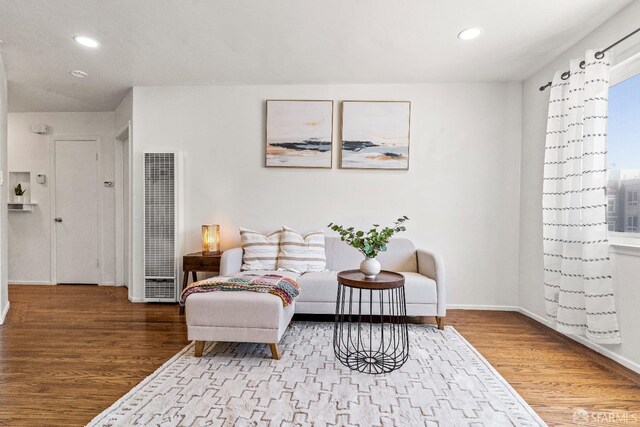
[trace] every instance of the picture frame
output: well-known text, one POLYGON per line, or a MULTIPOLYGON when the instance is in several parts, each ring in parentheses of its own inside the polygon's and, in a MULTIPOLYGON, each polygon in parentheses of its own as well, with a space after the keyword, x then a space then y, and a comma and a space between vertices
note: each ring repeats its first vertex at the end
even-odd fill
POLYGON ((265 153, 265 167, 298 168, 312 168, 331 169, 333 165, 333 112, 334 102, 330 100, 266 100, 265 153))
POLYGON ((350 101, 342 101, 340 141, 340 169, 366 169, 409 170, 410 147, 411 101, 350 101))

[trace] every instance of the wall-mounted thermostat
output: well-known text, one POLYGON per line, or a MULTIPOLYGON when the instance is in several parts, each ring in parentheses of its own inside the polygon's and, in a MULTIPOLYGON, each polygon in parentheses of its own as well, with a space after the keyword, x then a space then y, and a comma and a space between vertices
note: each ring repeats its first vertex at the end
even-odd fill
POLYGON ((46 182, 46 175, 44 174, 38 174, 36 178, 37 183, 40 184, 45 184, 46 182))
POLYGON ((34 124, 36 125, 31 125, 31 130, 33 133, 40 134, 46 134, 48 133, 50 129, 49 126, 42 124, 34 124))

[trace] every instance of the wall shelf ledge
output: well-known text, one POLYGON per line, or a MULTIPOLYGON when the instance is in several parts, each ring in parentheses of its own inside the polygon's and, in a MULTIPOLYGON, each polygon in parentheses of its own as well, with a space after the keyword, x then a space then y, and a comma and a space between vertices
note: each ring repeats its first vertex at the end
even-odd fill
POLYGON ((37 205, 37 203, 36 202, 20 203, 8 202, 8 211, 13 212, 32 212, 33 210, 33 206, 37 205))

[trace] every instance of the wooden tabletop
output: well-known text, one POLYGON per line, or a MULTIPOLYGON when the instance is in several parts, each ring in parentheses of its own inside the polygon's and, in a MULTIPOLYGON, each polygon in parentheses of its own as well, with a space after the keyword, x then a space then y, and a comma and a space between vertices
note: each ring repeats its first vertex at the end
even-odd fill
POLYGON ((198 252, 190 253, 184 256, 193 257, 220 257, 222 256, 222 252, 218 253, 204 253, 201 251, 198 252))
POLYGON ((405 281, 404 275, 394 272, 383 270, 377 275, 375 279, 367 279, 360 270, 348 270, 339 272, 337 276, 339 283, 350 287, 365 289, 378 290, 391 289, 400 287, 404 285, 405 281))

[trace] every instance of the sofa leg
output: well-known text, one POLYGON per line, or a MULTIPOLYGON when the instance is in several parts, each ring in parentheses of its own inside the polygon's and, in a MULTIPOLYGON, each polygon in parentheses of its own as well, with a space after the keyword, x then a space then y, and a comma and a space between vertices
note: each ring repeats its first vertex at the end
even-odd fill
POLYGON ((279 349, 277 343, 271 343, 273 344, 269 344, 273 359, 278 360, 280 360, 281 357, 279 349))
POLYGON ((195 342, 195 346, 194 355, 197 357, 201 357, 203 352, 204 348, 205 341, 200 341, 196 340, 195 342))
POLYGON ((444 317, 436 316, 436 318, 437 328, 440 330, 444 330, 444 317))

